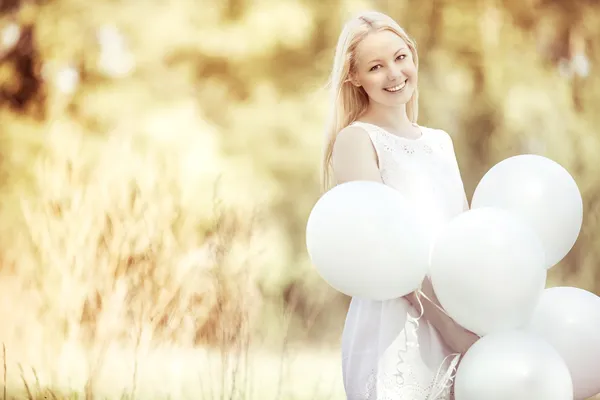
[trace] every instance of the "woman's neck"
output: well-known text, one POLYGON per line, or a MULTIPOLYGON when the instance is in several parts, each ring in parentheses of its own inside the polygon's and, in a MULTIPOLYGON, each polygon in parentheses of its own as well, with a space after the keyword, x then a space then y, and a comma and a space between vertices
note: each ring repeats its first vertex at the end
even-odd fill
POLYGON ((360 118, 361 120, 375 124, 395 133, 400 134, 404 132, 411 132, 414 128, 415 124, 410 121, 407 115, 405 106, 401 108, 395 107, 393 108, 369 107, 360 118))

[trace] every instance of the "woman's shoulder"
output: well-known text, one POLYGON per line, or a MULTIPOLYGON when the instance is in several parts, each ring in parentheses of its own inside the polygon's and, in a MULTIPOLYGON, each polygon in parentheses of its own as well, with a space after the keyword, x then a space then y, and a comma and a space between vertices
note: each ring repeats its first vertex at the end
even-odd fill
POLYGON ((343 128, 338 132, 334 141, 334 152, 344 151, 345 152, 351 152, 360 151, 372 147, 372 143, 369 130, 360 124, 353 123, 343 128))
POLYGON ((344 143, 349 141, 354 142, 358 141, 363 142, 370 141, 369 136, 370 132, 368 128, 359 123, 354 122, 341 129, 336 136, 335 142, 344 143))
POLYGON ((376 127, 371 124, 360 121, 354 121, 339 131, 338 136, 349 136, 354 137, 359 136, 363 138, 367 137, 371 135, 376 131, 376 127))

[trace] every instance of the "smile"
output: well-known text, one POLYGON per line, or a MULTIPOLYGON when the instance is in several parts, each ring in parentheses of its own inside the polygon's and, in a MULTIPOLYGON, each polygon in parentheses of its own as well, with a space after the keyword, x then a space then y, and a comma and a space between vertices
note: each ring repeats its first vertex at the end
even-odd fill
POLYGON ((392 92, 392 93, 395 92, 401 91, 406 86, 407 80, 405 80, 400 84, 393 87, 385 88, 384 89, 385 91, 392 92))

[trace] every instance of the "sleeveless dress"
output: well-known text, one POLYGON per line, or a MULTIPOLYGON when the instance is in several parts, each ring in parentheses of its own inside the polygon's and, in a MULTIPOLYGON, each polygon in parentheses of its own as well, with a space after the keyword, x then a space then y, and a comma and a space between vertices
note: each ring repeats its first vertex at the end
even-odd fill
MULTIPOLYGON (((451 390, 453 373, 460 355, 452 353, 442 340, 438 331, 404 298, 381 301, 353 298, 348 311, 342 337, 342 365, 344 385, 348 400, 447 400, 452 398, 451 390)), ((362 127, 368 134, 378 155, 379 168, 383 182, 404 194, 411 202, 423 223, 433 236, 440 226, 464 211, 465 194, 463 185, 450 136, 445 131, 419 126, 423 135, 417 139, 409 139, 396 136, 377 126, 362 122, 355 122, 351 125, 362 127)))

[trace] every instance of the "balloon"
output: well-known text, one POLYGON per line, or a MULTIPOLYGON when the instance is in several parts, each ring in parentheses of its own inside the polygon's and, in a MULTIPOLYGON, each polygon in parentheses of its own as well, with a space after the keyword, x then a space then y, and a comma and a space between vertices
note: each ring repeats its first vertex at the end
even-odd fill
POLYGON ((514 212, 529 223, 539 236, 546 251, 546 268, 550 268, 562 260, 574 245, 581 230, 583 218, 583 204, 581 194, 575 181, 566 169, 550 159, 536 155, 519 155, 505 160, 497 164, 486 173, 476 188, 472 201, 472 209, 490 206, 503 208, 514 212))
POLYGON ((455 379, 455 400, 573 400, 573 389, 571 377, 568 368, 560 356, 553 347, 537 336, 521 331, 507 331, 490 334, 484 337, 475 343, 465 354, 458 368, 455 379))
POLYGON ((430 244, 425 238, 425 233, 419 226, 418 221, 408 202, 400 192, 381 183, 364 181, 353 181, 336 186, 321 197, 314 206, 309 217, 306 230, 306 239, 308 252, 313 263, 322 278, 335 289, 349 296, 363 297, 375 300, 385 300, 404 296, 418 289, 426 274, 430 244))
POLYGON ((528 329, 538 334, 554 347, 563 358, 569 368, 573 381, 575 399, 584 399, 600 393, 600 297, 583 289, 571 287, 556 287, 545 290, 535 311, 528 329))
POLYGON ((452 318, 464 327, 479 335, 484 335, 500 330, 514 329, 526 326, 545 286, 547 271, 544 267, 544 251, 536 234, 525 224, 508 211, 494 208, 482 208, 465 212, 453 219, 439 234, 434 242, 431 258, 431 278, 434 290, 442 306, 452 318))

